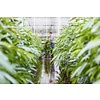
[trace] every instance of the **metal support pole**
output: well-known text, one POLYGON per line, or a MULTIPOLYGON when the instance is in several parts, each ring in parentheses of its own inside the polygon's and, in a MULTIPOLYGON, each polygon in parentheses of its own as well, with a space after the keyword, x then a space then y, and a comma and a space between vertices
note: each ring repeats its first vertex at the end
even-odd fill
POLYGON ((47 38, 47 16, 46 18, 46 40, 47 38))
POLYGON ((34 34, 35 32, 35 24, 36 26, 35 21, 35 16, 34 19, 34 34))
POLYGON ((60 17, 58 17, 58 35, 60 35, 60 17))

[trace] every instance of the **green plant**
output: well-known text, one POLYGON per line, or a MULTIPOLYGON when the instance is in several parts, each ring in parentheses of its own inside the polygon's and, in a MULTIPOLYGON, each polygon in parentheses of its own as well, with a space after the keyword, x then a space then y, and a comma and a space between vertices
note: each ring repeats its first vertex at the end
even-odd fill
POLYGON ((1 54, 0 59, 0 83, 34 83, 34 79, 36 75, 38 63, 37 59, 41 56, 41 49, 42 47, 40 38, 34 33, 32 33, 32 30, 27 26, 24 27, 20 24, 22 24, 23 20, 19 20, 18 18, 14 18, 4 17, 6 18, 2 17, 4 18, 0 18, 0 56, 1 54))
POLYGON ((43 50, 45 55, 48 56, 46 55, 51 55, 51 53, 52 47, 51 49, 50 39, 46 39, 48 40, 45 40, 43 50))
POLYGON ((53 61, 56 61, 56 65, 61 67, 60 68, 61 72, 59 76, 58 83, 61 79, 62 81, 62 83, 66 83, 67 80, 70 80, 70 83, 99 83, 100 77, 100 71, 99 66, 100 66, 99 62, 100 60, 99 55, 100 51, 100 18, 95 18, 89 17, 91 18, 86 18, 82 17, 84 18, 73 18, 69 21, 69 25, 63 29, 61 34, 56 41, 56 44, 53 52, 55 56, 53 59, 53 61), (64 74, 64 79, 63 77, 64 74))

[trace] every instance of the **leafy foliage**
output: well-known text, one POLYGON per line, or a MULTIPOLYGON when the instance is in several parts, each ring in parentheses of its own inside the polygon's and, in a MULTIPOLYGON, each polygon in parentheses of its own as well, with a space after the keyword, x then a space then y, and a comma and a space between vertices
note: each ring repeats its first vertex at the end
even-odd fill
POLYGON ((52 50, 50 42, 50 39, 49 38, 45 40, 43 48, 44 53, 46 57, 51 55, 51 50, 52 50))
POLYGON ((2 17, 4 18, 0 18, 0 83, 26 83, 24 84, 30 83, 34 83, 34 79, 36 76, 36 75, 38 68, 38 63, 37 59, 41 56, 41 41, 37 34, 31 32, 33 31, 27 25, 23 27, 22 25, 23 21, 24 20, 20 20, 17 18, 2 17))
POLYGON ((53 52, 55 55, 56 56, 52 59, 55 61, 56 61, 56 65, 59 66, 61 71, 59 76, 58 84, 62 79, 62 83, 69 83, 65 81, 69 80, 71 84, 72 83, 80 83, 78 84, 87 83, 99 83, 100 77, 100 41, 100 18, 95 18, 89 17, 91 18, 73 18, 69 21, 69 25, 63 29, 62 30, 61 34, 56 41, 56 44, 53 52), (65 78, 63 80, 63 74, 65 78))

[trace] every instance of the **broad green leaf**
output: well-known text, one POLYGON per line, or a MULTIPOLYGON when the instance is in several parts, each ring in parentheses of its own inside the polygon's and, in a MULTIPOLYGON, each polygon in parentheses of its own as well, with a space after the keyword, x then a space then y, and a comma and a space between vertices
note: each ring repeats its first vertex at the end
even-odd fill
MULTIPOLYGON (((7 73, 2 71, 0 71, 0 74, 4 76, 5 78, 11 82, 11 83, 16 84, 18 83, 14 78, 7 73)), ((0 79, 0 81, 1 81, 1 80, 0 79)))
POLYGON ((100 45, 100 40, 94 40, 96 41, 91 41, 87 44, 86 45, 79 53, 78 56, 79 58, 84 52, 93 48, 100 45))
POLYGON ((1 72, 0 75, 0 84, 5 84, 3 83, 7 84, 11 84, 10 83, 2 74, 1 72))
POLYGON ((100 26, 100 21, 96 23, 93 27, 91 31, 91 32, 95 32, 100 26))
POLYGON ((96 69, 96 67, 93 67, 89 69, 86 71, 86 74, 93 74, 93 73, 96 69))
POLYGON ((7 55, 4 55, 1 51, 0 53, 0 65, 4 68, 8 70, 9 72, 13 73, 14 71, 14 66, 12 65, 11 64, 6 56, 7 55))
POLYGON ((74 73, 72 73, 71 78, 72 78, 76 75, 80 75, 82 71, 83 71, 87 64, 88 63, 84 63, 84 64, 76 69, 74 73))
POLYGON ((96 80, 98 81, 93 82, 93 84, 100 84, 100 80, 96 80))
POLYGON ((93 60, 98 64, 100 64, 100 55, 99 55, 93 60))
POLYGON ((82 30, 82 31, 88 28, 91 28, 94 22, 93 18, 92 21, 91 19, 88 23, 87 21, 82 30))

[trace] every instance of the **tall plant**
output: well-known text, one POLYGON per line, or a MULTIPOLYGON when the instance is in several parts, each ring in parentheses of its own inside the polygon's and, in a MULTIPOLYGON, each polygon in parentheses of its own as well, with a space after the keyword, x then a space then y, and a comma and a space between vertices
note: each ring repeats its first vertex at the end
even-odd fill
POLYGON ((26 26, 24 27, 21 25, 23 21, 18 19, 19 18, 11 18, 7 17, 3 18, 5 17, 1 18, 0 19, 0 56, 1 54, 0 59, 0 83, 34 83, 34 79, 37 71, 38 62, 37 61, 38 57, 41 56, 41 41, 39 37, 34 33, 32 33, 32 30, 28 27, 26 26))
POLYGON ((99 33, 100 23, 100 18, 73 18, 69 21, 69 25, 63 29, 61 34, 58 38, 56 42, 56 44, 55 48, 53 52, 55 55, 56 56, 52 59, 55 61, 56 61, 56 65, 60 66, 61 71, 60 76, 58 82, 63 83, 91 83, 98 82, 99 78, 100 80, 99 74, 100 70, 99 72, 99 42, 100 37, 99 33))

